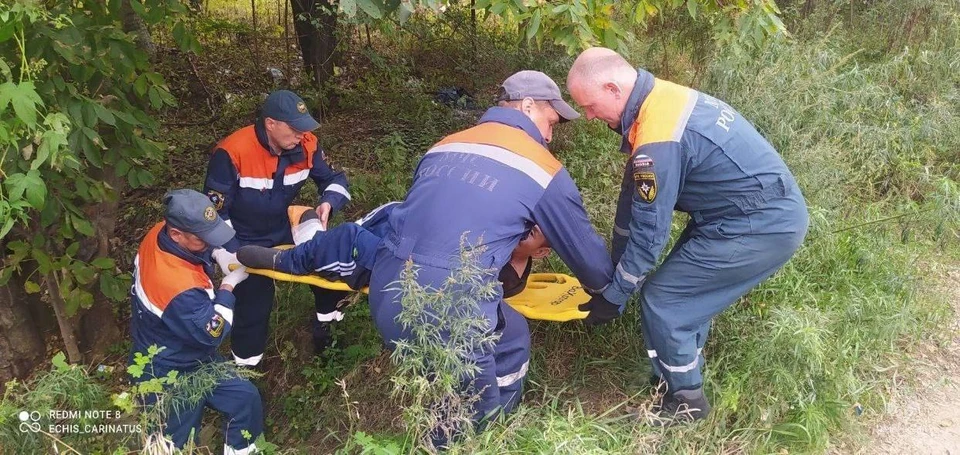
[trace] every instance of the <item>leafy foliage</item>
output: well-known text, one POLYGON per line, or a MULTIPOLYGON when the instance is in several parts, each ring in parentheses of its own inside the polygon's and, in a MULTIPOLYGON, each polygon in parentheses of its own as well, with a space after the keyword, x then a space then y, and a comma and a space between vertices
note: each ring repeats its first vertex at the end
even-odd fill
MULTIPOLYGON (((117 275, 112 259, 97 256, 97 248, 81 247, 85 239, 97 235, 91 219, 97 204, 113 202, 121 185, 136 187, 152 184, 155 178, 146 167, 164 154, 164 145, 154 139, 160 128, 149 112, 176 104, 161 75, 152 70, 147 54, 137 46, 133 35, 124 31, 119 21, 122 2, 37 2, 18 0, 0 5, 0 174, 4 180, 0 192, 0 238, 10 251, 0 271, 0 283, 6 284, 15 271, 37 271, 26 282, 27 292, 38 292, 42 285, 61 296, 68 316, 94 302, 89 287, 98 281, 101 292, 110 298, 123 298, 129 284, 117 275)), ((169 24, 185 49, 196 49, 198 45, 174 18, 184 8, 176 1, 148 0, 144 2, 129 1, 135 13, 148 24, 169 24)))
POLYGON ((408 262, 400 277, 388 290, 399 291, 399 302, 403 309, 397 317, 397 321, 406 333, 410 334, 409 339, 397 340, 391 357, 398 367, 392 378, 394 396, 408 398, 408 402, 404 409, 404 418, 409 434, 423 448, 432 452, 433 448, 430 438, 439 436, 444 440, 451 440, 462 434, 472 434, 473 407, 482 392, 471 385, 479 370, 474 358, 481 352, 491 352, 499 336, 481 315, 479 303, 497 296, 493 278, 494 271, 480 268, 480 258, 485 248, 471 246, 466 242, 467 233, 461 237, 459 261, 449 277, 438 289, 417 283, 418 269, 412 262, 408 262))
MULTIPOLYGON (((710 23, 714 30, 714 39, 724 43, 745 40, 757 45, 763 43, 767 37, 784 33, 786 29, 778 16, 780 12, 772 0, 742 0, 735 2, 718 2, 711 0, 568 0, 556 1, 536 0, 477 0, 471 3, 471 8, 486 13, 486 18, 496 17, 505 22, 519 25, 522 39, 538 43, 551 42, 573 53, 588 46, 600 45, 620 50, 626 49, 626 40, 635 25, 645 26, 658 16, 685 10, 691 18, 710 23)), ((452 0, 340 0, 339 9, 347 18, 356 21, 379 20, 394 16, 403 25, 416 10, 429 10, 440 13, 457 6, 463 2, 452 0)))

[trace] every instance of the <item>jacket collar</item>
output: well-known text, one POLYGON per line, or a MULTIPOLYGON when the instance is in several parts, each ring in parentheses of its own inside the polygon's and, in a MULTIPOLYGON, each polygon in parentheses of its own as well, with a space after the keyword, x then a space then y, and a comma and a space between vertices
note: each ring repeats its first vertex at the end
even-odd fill
POLYGON ((629 142, 629 132, 636 121, 640 108, 653 88, 655 79, 653 75, 642 68, 637 69, 638 76, 633 89, 627 101, 622 117, 619 131, 615 130, 617 133, 622 135, 622 139, 620 149, 622 153, 632 154, 633 151, 632 146, 629 142))
POLYGON ((490 122, 498 123, 520 129, 526 133, 532 138, 545 147, 547 146, 539 130, 531 119, 517 109, 501 107, 492 107, 486 111, 478 123, 479 124, 490 122))

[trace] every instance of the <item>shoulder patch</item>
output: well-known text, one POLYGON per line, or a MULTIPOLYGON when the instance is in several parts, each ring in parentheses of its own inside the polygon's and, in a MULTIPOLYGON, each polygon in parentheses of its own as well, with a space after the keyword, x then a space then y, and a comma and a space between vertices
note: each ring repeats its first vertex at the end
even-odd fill
POLYGON ((213 204, 215 209, 218 211, 222 210, 224 203, 224 198, 223 194, 217 191, 212 190, 208 190, 207 194, 209 198, 213 204))
POLYGON ((212 337, 217 338, 221 336, 223 332, 224 326, 224 321, 222 317, 218 314, 214 314, 211 320, 206 324, 206 330, 212 337))
POLYGON ((647 203, 651 203, 655 200, 658 191, 656 175, 654 169, 654 161, 649 156, 642 154, 638 154, 633 157, 632 168, 634 181, 638 197, 643 201, 647 203))

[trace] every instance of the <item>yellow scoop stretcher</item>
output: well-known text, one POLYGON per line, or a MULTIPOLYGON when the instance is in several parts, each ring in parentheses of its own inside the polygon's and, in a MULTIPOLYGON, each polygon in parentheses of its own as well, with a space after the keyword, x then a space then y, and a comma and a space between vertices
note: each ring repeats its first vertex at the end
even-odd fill
MULTIPOLYGON (((522 292, 505 300, 508 304, 528 319, 534 319, 561 322, 586 318, 588 313, 578 310, 578 306, 590 300, 590 296, 584 292, 580 283, 576 278, 564 274, 544 273, 535 273, 530 275, 526 286, 522 292)), ((247 268, 247 272, 268 277, 280 281, 297 282, 332 290, 353 291, 347 284, 328 280, 314 275, 295 275, 272 270, 247 268)), ((284 249, 292 247, 285 245, 276 247, 284 249)), ((362 292, 369 294, 369 288, 364 288, 362 292)))

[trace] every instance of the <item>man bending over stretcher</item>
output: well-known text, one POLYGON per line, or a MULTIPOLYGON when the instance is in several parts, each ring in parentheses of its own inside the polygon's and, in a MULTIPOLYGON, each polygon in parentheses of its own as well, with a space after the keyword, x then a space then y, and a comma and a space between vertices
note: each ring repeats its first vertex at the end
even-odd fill
MULTIPOLYGON (((321 230, 316 212, 309 208, 299 210, 295 207, 290 207, 291 222, 296 248, 286 250, 250 245, 240 247, 237 257, 242 264, 250 268, 268 269, 296 275, 314 274, 331 281, 342 281, 355 290, 360 290, 369 285, 370 276, 389 213, 400 203, 390 202, 375 209, 354 223, 345 223, 326 231, 321 230)), ((525 287, 532 268, 532 260, 546 257, 551 251, 549 244, 537 225, 533 225, 511 254, 511 260, 499 271, 499 279, 503 286, 505 298, 519 294, 525 287)))

